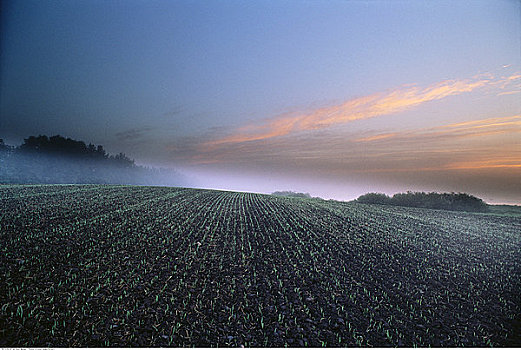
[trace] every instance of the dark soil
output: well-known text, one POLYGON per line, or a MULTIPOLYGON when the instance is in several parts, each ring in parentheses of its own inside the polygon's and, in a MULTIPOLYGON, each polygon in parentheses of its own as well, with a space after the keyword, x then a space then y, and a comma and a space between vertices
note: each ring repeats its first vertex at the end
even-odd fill
POLYGON ((0 186, 0 346, 7 347, 142 347, 226 346, 275 347, 436 346, 520 346, 521 244, 521 217, 459 213, 436 210, 390 207, 241 193, 175 188, 88 185, 84 186, 0 186))

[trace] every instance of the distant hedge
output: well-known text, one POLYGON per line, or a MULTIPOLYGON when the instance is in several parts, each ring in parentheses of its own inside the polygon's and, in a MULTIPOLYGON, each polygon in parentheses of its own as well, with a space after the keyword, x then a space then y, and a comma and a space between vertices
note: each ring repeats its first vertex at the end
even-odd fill
POLYGON ((357 198, 355 202, 367 204, 379 204, 400 206, 448 210, 474 212, 489 212, 489 207, 483 200, 471 195, 464 193, 438 193, 432 192, 428 193, 422 192, 409 192, 405 193, 397 193, 391 197, 382 193, 367 193, 357 198))
POLYGON ((293 197, 302 198, 311 198, 311 195, 308 193, 303 193, 291 191, 275 191, 277 192, 273 192, 272 195, 279 196, 293 197))

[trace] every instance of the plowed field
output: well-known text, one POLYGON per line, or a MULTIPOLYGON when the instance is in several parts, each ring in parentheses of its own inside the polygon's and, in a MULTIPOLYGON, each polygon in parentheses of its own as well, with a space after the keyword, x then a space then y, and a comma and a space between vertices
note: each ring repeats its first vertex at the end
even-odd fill
POLYGON ((295 199, 256 194, 177 188, 82 185, 64 186, 0 186, 0 346, 51 347, 126 346, 409 346, 519 346, 521 278, 521 218, 420 209, 378 206, 317 200, 295 199))

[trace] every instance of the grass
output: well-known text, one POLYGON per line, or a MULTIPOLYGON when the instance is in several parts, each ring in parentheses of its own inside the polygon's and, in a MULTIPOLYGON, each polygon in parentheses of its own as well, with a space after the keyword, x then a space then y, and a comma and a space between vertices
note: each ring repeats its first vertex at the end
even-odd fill
POLYGON ((521 278, 521 218, 514 216, 490 214, 485 215, 413 208, 393 207, 231 192, 177 188, 88 185, 51 186, 0 186, 0 277, 0 346, 98 347, 103 346, 409 346, 519 346, 521 278))

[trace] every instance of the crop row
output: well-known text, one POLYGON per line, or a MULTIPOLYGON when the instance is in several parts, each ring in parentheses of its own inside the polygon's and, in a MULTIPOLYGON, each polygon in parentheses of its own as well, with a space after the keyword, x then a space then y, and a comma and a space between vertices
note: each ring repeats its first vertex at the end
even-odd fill
POLYGON ((0 186, 0 231, 2 244, 0 248, 0 346, 9 346, 422 346, 476 346, 516 344, 515 329, 520 312, 521 251, 520 220, 515 218, 440 211, 276 197, 256 194, 174 188, 91 185, 86 186, 0 186))

